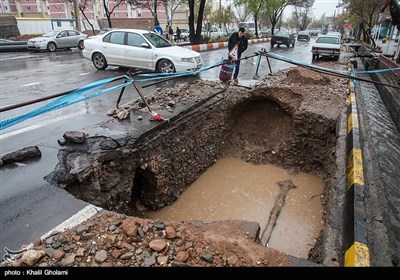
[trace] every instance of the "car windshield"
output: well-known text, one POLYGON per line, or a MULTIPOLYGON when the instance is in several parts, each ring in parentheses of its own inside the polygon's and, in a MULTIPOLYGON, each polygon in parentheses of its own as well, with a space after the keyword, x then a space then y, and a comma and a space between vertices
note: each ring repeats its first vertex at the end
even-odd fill
POLYGON ((289 33, 285 31, 277 31, 279 32, 275 33, 275 36, 285 37, 289 37, 289 33))
POLYGON ((144 33, 143 36, 150 41, 153 46, 157 48, 169 47, 171 46, 170 42, 165 39, 162 37, 154 33, 144 33))
POLYGON ((316 43, 320 43, 335 44, 339 44, 339 38, 335 37, 321 37, 316 40, 316 43))
POLYGON ((51 31, 47 33, 41 36, 45 37, 55 37, 58 33, 60 31, 51 31))
POLYGON ((310 34, 306 31, 300 31, 299 34, 306 35, 310 34))

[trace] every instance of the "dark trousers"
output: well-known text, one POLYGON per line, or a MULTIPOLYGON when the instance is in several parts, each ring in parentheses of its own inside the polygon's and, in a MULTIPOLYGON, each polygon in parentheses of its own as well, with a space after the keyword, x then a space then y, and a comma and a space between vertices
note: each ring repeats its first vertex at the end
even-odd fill
MULTIPOLYGON (((235 64, 235 68, 233 76, 233 79, 236 79, 238 77, 239 73, 240 64, 240 60, 238 60, 234 62, 235 64)), ((228 58, 228 60, 231 60, 232 59, 229 55, 228 58)))

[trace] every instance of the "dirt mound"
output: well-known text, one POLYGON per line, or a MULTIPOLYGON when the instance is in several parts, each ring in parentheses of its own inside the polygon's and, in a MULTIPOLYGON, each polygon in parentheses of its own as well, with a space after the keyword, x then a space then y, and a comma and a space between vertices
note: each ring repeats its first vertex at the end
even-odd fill
POLYGON ((290 266, 286 255, 274 249, 268 248, 254 242, 251 236, 245 231, 239 222, 231 221, 207 223, 197 222, 167 222, 155 221, 127 216, 110 212, 104 212, 77 226, 63 232, 56 233, 44 240, 35 242, 35 247, 14 263, 13 266, 26 266, 26 262, 31 266, 88 266, 92 267, 129 266, 153 267, 158 266, 229 266, 290 266))
POLYGON ((331 80, 329 77, 322 74, 317 73, 314 71, 303 68, 296 68, 289 70, 287 73, 287 78, 283 80, 284 82, 289 83, 310 84, 325 85, 330 84, 331 80))

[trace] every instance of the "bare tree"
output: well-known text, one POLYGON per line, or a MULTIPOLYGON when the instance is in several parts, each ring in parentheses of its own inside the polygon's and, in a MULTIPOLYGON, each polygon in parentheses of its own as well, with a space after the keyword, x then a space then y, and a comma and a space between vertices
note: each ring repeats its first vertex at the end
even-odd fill
POLYGON ((111 16, 116 8, 122 4, 123 3, 127 1, 125 0, 116 0, 116 2, 111 4, 108 0, 101 0, 103 1, 103 5, 104 11, 106 15, 109 27, 112 28, 111 16))
POLYGON ((185 0, 166 0, 168 1, 163 1, 163 3, 165 6, 167 18, 167 24, 170 25, 172 24, 174 14, 178 8, 184 4, 185 2, 185 0))
POLYGON ((132 4, 133 4, 138 7, 145 8, 143 9, 148 9, 151 13, 154 19, 154 26, 159 26, 159 22, 157 14, 157 8, 162 5, 163 6, 165 7, 167 4, 168 0, 127 0, 132 4))
POLYGON ((206 5, 206 0, 200 0, 199 10, 198 12, 197 21, 196 32, 194 27, 195 21, 194 23, 195 17, 195 0, 188 0, 189 10, 189 17, 188 21, 189 25, 189 35, 191 44, 197 44, 201 43, 201 38, 202 24, 204 11, 205 3, 206 5))
POLYGON ((85 13, 86 10, 90 7, 94 8, 93 7, 94 3, 93 0, 81 0, 81 2, 79 4, 79 9, 81 13, 85 19, 85 20, 90 26, 92 30, 94 36, 95 33, 95 30, 93 25, 90 21, 85 13))

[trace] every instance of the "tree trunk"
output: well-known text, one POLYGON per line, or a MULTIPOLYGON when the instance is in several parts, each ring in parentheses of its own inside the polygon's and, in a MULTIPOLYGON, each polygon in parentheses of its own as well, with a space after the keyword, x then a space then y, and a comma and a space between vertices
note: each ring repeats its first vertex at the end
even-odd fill
POLYGON ((158 2, 157 0, 153 0, 154 8, 154 26, 159 26, 159 21, 157 15, 157 10, 158 2))

